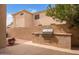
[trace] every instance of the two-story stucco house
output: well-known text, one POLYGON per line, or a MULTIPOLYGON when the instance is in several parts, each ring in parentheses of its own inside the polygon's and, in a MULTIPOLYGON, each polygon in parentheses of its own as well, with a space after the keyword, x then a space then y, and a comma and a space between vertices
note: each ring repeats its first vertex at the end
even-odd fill
POLYGON ((32 26, 45 25, 58 24, 65 24, 65 22, 60 23, 62 22, 59 21, 56 21, 57 19, 54 20, 53 18, 46 16, 46 15, 45 11, 38 12, 34 13, 29 12, 25 10, 23 10, 14 14, 13 15, 13 26, 16 27, 28 27, 32 26))

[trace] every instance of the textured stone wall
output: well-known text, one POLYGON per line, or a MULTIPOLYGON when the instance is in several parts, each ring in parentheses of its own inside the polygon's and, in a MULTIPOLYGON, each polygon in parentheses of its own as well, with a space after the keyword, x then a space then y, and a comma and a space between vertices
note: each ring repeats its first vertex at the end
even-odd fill
POLYGON ((47 45, 59 47, 64 48, 71 49, 71 34, 67 33, 55 33, 51 36, 53 37, 47 37, 49 36, 48 34, 45 38, 45 35, 43 38, 43 35, 34 35, 34 37, 32 41, 36 43, 44 44, 47 45))
POLYGON ((71 39, 71 43, 72 47, 77 46, 78 48, 79 44, 79 28, 73 27, 74 28, 69 28, 69 25, 65 24, 67 25, 52 25, 52 27, 53 27, 55 32, 58 33, 58 32, 65 33, 71 33, 72 35, 71 39))
MULTIPOLYGON (((33 28, 31 27, 31 28, 10 28, 8 30, 10 34, 11 34, 16 37, 16 38, 23 39, 27 40, 27 38, 31 40, 33 39, 32 32, 38 32, 41 31, 42 27, 40 26, 33 27, 33 28), (29 37, 29 38, 28 37, 29 37)), ((70 29, 67 28, 65 25, 55 25, 55 24, 52 24, 52 27, 54 29, 54 33, 70 33, 71 32, 70 29)), ((72 34, 72 37, 71 37, 71 44, 73 46, 75 45, 75 46, 79 46, 79 32, 78 32, 79 30, 78 29, 74 29, 72 30, 73 33, 71 33, 72 34)), ((36 38, 38 38, 37 36, 36 38)))
POLYGON ((34 32, 41 32, 42 27, 41 26, 37 26, 28 28, 8 28, 7 31, 8 31, 10 35, 14 36, 16 38, 21 39, 30 40, 37 43, 45 44, 53 46, 61 47, 65 48, 69 48, 70 50, 71 46, 71 35, 70 35, 63 30, 65 29, 61 28, 63 27, 59 25, 55 25, 53 26, 52 24, 52 28, 54 29, 54 33, 55 33, 53 36, 52 34, 52 38, 46 37, 44 37, 40 35, 38 36, 39 35, 36 36, 31 34, 34 32), (56 33, 57 33, 58 34, 56 34, 56 33))
POLYGON ((30 28, 32 27, 28 28, 24 28, 20 27, 22 28, 7 28, 7 32, 12 36, 13 36, 18 39, 31 40, 33 39, 32 35, 33 37, 32 32, 39 31, 42 29, 40 27, 36 27, 30 28))

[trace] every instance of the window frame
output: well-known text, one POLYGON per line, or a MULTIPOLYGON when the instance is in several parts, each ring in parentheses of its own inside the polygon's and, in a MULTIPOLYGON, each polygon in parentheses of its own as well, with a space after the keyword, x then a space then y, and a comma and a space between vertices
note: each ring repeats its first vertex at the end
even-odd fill
POLYGON ((40 18, 40 16, 41 15, 37 14, 34 16, 35 20, 36 20, 40 18))

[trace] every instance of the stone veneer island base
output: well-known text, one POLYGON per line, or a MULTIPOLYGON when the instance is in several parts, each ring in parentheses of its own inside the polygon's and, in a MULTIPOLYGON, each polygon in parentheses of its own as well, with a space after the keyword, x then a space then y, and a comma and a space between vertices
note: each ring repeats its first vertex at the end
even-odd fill
POLYGON ((34 37, 32 41, 35 43, 43 44, 51 46, 56 46, 57 47, 64 48, 71 49, 71 34, 69 33, 55 33, 51 35, 45 35, 45 36, 41 33, 33 33, 34 37))

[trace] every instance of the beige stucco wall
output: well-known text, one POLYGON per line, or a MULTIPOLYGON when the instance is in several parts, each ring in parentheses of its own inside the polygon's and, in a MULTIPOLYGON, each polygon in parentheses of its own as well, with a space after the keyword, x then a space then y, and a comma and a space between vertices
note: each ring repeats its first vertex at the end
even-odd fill
POLYGON ((24 12, 23 11, 13 16, 13 19, 14 23, 13 21, 14 27, 28 27, 32 26, 33 22, 32 24, 33 21, 32 18, 33 20, 32 15, 33 14, 28 13, 24 11, 24 12), (24 13, 23 15, 19 15, 22 13, 24 13))
POLYGON ((0 48, 7 46, 6 45, 6 35, 5 37, 6 29, 6 5, 4 5, 0 4, 0 48))
POLYGON ((39 14, 39 16, 40 18, 36 20, 34 18, 35 24, 36 25, 41 25, 39 24, 46 25, 57 24, 61 24, 65 23, 65 21, 61 23, 60 21, 55 21, 59 19, 54 19, 48 16, 46 16, 46 12, 38 12, 40 13, 36 13, 33 15, 33 19, 35 15, 39 14))
POLYGON ((17 24, 14 26, 19 27, 25 27, 25 17, 20 15, 17 15, 16 18, 15 23, 17 24))
POLYGON ((25 20, 25 18, 22 14, 22 17, 19 12, 19 14, 15 16, 13 16, 13 23, 14 27, 24 27, 25 25, 24 26, 25 22, 24 24, 25 20))
POLYGON ((28 12, 25 16, 25 26, 28 27, 28 28, 33 26, 34 24, 33 19, 33 15, 29 13, 28 12))

